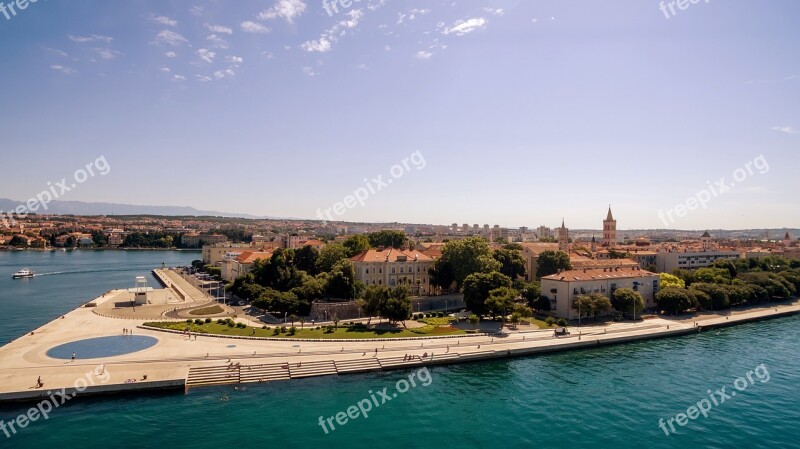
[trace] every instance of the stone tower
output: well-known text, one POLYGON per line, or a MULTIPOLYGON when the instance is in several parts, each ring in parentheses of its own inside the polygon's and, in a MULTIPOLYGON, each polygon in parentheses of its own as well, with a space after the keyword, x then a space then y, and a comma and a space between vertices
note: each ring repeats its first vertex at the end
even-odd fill
POLYGON ((603 222, 603 246, 609 248, 615 248, 617 241, 616 231, 617 227, 617 223, 612 214, 611 210, 609 205, 608 213, 606 218, 603 222))
POLYGON ((565 226, 564 220, 562 217, 562 225, 558 232, 558 238, 559 250, 569 253, 569 239, 568 230, 565 226))

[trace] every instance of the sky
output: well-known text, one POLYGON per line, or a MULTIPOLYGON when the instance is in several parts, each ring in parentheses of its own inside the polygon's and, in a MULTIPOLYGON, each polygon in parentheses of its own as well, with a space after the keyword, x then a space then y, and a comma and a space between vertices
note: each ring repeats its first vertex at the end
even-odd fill
POLYGON ((800 77, 800 2, 791 0, 686 2, 681 10, 675 1, 370 0, 108 1, 39 0, 22 9, 0 2, 0 144, 3 160, 0 197, 24 201, 67 179, 59 199, 150 205, 192 206, 200 209, 278 217, 319 218, 353 221, 519 226, 560 225, 563 216, 569 228, 600 228, 610 203, 620 228, 726 229, 799 227, 800 77), (99 160, 109 169, 87 176, 74 176, 99 160))

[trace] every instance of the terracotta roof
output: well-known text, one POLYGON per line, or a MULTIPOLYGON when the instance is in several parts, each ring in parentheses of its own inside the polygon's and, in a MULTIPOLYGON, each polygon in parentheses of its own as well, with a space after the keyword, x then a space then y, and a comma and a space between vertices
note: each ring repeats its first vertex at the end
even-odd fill
POLYGON ((414 250, 400 250, 392 248, 384 249, 385 250, 369 249, 349 259, 355 262, 397 262, 400 257, 405 256, 408 262, 409 261, 432 262, 434 259, 420 251, 414 250))
POLYGON ((268 259, 272 257, 273 252, 263 252, 245 251, 240 254, 237 258, 237 262, 245 264, 253 263, 257 260, 262 259, 268 259))
POLYGON ((618 267, 606 269, 601 268, 591 269, 570 270, 561 273, 548 276, 541 278, 544 280, 563 281, 567 282, 595 280, 635 278, 649 276, 659 276, 655 273, 633 267, 618 267))

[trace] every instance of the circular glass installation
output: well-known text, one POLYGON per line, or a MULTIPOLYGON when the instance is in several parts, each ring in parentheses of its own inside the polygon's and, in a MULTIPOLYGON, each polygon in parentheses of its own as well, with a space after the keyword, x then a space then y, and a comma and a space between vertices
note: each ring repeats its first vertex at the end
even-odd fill
POLYGON ((128 354, 144 350, 156 345, 158 341, 156 338, 148 336, 111 336, 80 340, 60 345, 50 349, 47 353, 48 357, 59 359, 71 359, 74 352, 76 359, 89 359, 111 357, 128 354))

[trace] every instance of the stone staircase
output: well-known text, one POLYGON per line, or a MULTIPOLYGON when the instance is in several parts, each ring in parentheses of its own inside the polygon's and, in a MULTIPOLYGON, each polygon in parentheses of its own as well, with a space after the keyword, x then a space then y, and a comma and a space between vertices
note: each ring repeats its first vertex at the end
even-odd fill
POLYGON ((290 375, 289 370, 286 364, 274 364, 248 365, 243 365, 240 370, 240 379, 241 383, 252 383, 285 380, 290 380, 290 375))
POLYGON ((293 363, 289 363, 289 372, 292 379, 299 378, 312 377, 338 374, 335 363, 332 361, 307 361, 309 362, 304 362, 300 365, 293 363))
POLYGON ((373 371, 381 369, 382 367, 380 363, 377 359, 371 357, 369 358, 341 361, 335 361, 334 363, 339 374, 350 373, 355 373, 373 371))
POLYGON ((193 367, 189 371, 186 384, 187 387, 235 384, 240 383, 240 369, 231 369, 226 365, 224 366, 193 367))

